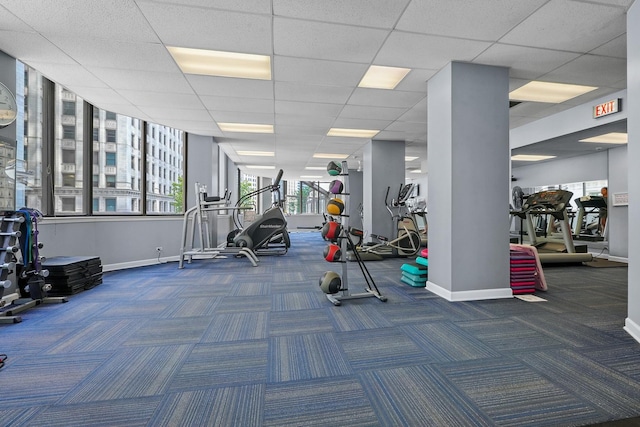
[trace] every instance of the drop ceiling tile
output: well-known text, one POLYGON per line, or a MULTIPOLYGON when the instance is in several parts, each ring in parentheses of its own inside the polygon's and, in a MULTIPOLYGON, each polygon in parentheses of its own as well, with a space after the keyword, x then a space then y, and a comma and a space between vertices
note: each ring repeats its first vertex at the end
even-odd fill
POLYGON ((295 126, 327 127, 327 129, 331 127, 335 121, 335 117, 319 116, 306 116, 296 115, 278 114, 275 119, 276 125, 295 126))
POLYGON ((474 63, 489 65, 509 67, 509 77, 528 80, 533 80, 577 58, 580 54, 576 53, 553 50, 507 45, 498 43, 493 45, 474 59, 474 63))
POLYGON ((145 107, 140 107, 143 112, 154 119, 156 123, 164 124, 166 120, 182 120, 203 121, 212 120, 208 112, 204 109, 177 109, 170 106, 143 106, 145 107))
POLYGON ((408 74, 395 88, 394 90, 400 91, 404 91, 419 92, 426 94, 427 92, 427 82, 432 76, 436 74, 438 70, 415 69, 414 67, 408 74))
POLYGON ((377 106, 388 107, 411 108, 422 99, 424 98, 424 94, 416 92, 404 92, 392 90, 357 88, 349 99, 348 105, 377 106))
POLYGON ((375 58, 375 64, 394 64, 399 67, 439 70, 453 60, 464 61, 472 60, 492 44, 487 42, 454 38, 419 34, 394 31, 387 39, 375 58))
POLYGON ((268 99, 273 99, 274 93, 273 82, 264 80, 244 79, 205 76, 197 75, 186 75, 187 80, 198 94, 203 95, 249 98, 268 99))
POLYGON ((275 92, 277 100, 309 102, 328 103, 335 103, 342 104, 346 102, 353 89, 346 87, 324 86, 299 83, 275 82, 275 92))
POLYGON ((276 114, 307 116, 318 116, 337 117, 343 108, 342 104, 315 103, 311 102, 286 101, 281 100, 275 100, 275 108, 276 114))
POLYGON ((499 41, 503 43, 585 53, 594 49, 616 38, 625 32, 626 22, 626 17, 624 9, 600 4, 558 0, 551 0, 539 9, 499 41))
POLYGON ((323 139, 327 132, 328 132, 329 128, 325 126, 301 126, 297 125, 293 126, 283 125, 279 125, 277 129, 278 136, 291 137, 310 137, 323 139))
POLYGON ((255 113, 262 113, 273 114, 274 110, 274 102, 270 99, 257 99, 214 96, 208 96, 202 95, 200 97, 206 108, 212 111, 240 112, 255 113))
POLYGON ((600 46, 589 52, 590 53, 595 55, 608 56, 624 59, 626 59, 627 55, 627 37, 626 33, 618 37, 605 44, 600 46))
POLYGON ((272 51, 272 40, 271 17, 266 15, 250 14, 182 6, 174 4, 162 4, 145 1, 138 1, 139 6, 155 31, 164 44, 174 46, 270 55, 272 51))
POLYGON ((370 119, 377 119, 391 121, 398 119, 401 115, 405 113, 406 109, 404 108, 380 107, 370 107, 358 105, 346 105, 340 114, 340 118, 370 119))
POLYGON ((136 3, 129 0, 92 1, 82 0, 66 0, 62 2, 50 1, 32 1, 4 0, 3 4, 12 13, 29 24, 32 28, 46 37, 54 36, 72 36, 78 38, 84 38, 90 33, 92 37, 133 42, 157 42, 157 37, 138 7, 136 3))
POLYGON ((141 107, 168 106, 177 109, 203 109, 204 107, 198 96, 192 93, 190 94, 172 94, 169 102, 165 93, 152 91, 128 90, 118 90, 119 93, 133 104, 141 107))
POLYGON ((0 5, 0 27, 4 31, 31 32, 35 33, 35 31, 22 20, 0 5))
MULTIPOLYGON (((271 14, 271 0, 244 0, 240 1, 236 0, 180 0, 180 4, 188 6, 195 6, 205 8, 229 10, 241 12, 245 12, 265 14, 271 14)), ((176 0, 153 0, 154 2, 163 3, 171 3, 175 4, 176 0)))
POLYGON ((106 89, 108 86, 94 75, 85 69, 77 65, 67 64, 60 64, 32 61, 28 64, 50 80, 69 88, 72 86, 84 91, 78 95, 90 92, 94 88, 101 88, 106 89))
POLYGON ((40 35, 35 33, 31 33, 0 30, 0 50, 20 60, 25 63, 37 63, 42 64, 46 63, 63 64, 78 64, 73 59, 49 41, 40 35))
POLYGON ((587 54, 580 57, 542 76, 541 79, 546 81, 569 82, 576 84, 595 86, 607 86, 621 80, 626 78, 627 65, 625 59, 599 56, 587 54))
POLYGON ((87 67, 88 71, 90 72, 106 84, 115 89, 150 91, 169 93, 193 93, 193 89, 191 88, 183 74, 179 72, 169 72, 157 71, 125 70, 113 68, 91 67, 87 67))
POLYGON ((392 29, 410 0, 352 0, 348 1, 332 0, 273 0, 273 10, 275 15, 315 21, 320 21, 370 27, 392 29))
POLYGON ((548 0, 533 0, 516 2, 509 0, 457 1, 422 0, 411 2, 396 27, 397 30, 488 41, 496 41, 548 0))
POLYGON ((370 64, 390 31, 368 28, 290 19, 274 17, 274 54, 278 55, 362 63, 370 64))
POLYGON ((143 70, 154 71, 161 70, 169 72, 178 72, 179 69, 165 47, 158 43, 134 43, 126 41, 100 39, 92 37, 81 37, 53 36, 48 39, 83 66, 90 66, 108 68, 117 68, 127 70, 143 70))
MULTIPOLYGON (((246 112, 236 112, 216 111, 212 111, 211 114, 217 123, 238 123, 261 124, 274 124, 274 118, 273 114, 246 112)), ((264 135, 262 134, 254 134, 257 135, 264 135)))
POLYGON ((412 108, 407 111, 401 116, 400 116, 398 120, 403 122, 407 122, 422 123, 426 124, 427 118, 427 102, 426 98, 418 103, 412 108))
MULTIPOLYGON (((95 87, 87 87, 71 84, 65 86, 68 90, 72 91, 85 100, 102 109, 102 105, 107 104, 118 105, 116 104, 130 105, 131 103, 125 98, 111 88, 95 87)), ((146 113, 144 109, 139 108, 145 115, 146 113)), ((115 112, 119 112, 116 109, 115 112)))
POLYGON ((362 129, 381 130, 385 128, 391 124, 393 120, 384 120, 349 118, 344 117, 340 116, 334 121, 333 127, 337 128, 356 129, 362 129))
POLYGON ((273 77, 275 81, 288 82, 297 82, 322 85, 335 86, 356 86, 365 74, 368 68, 368 64, 360 64, 347 62, 331 61, 315 59, 286 57, 277 55, 273 59, 274 73, 273 77))
POLYGON ((416 133, 426 133, 426 124, 422 123, 415 123, 395 121, 383 129, 386 131, 398 131, 416 133))

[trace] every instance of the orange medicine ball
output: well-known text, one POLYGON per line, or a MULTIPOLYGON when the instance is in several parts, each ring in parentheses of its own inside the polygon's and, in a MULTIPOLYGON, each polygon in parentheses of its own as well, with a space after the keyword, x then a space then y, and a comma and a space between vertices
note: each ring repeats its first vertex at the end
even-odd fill
POLYGON ((342 200, 338 198, 331 198, 327 205, 327 212, 331 215, 341 215, 344 210, 344 204, 342 200))

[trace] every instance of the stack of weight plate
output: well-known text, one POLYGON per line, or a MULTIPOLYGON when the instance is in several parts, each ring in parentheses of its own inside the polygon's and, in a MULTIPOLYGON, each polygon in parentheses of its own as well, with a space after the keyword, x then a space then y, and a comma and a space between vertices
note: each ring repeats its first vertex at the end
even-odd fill
POLYGON ((102 283, 102 267, 100 258, 91 256, 60 256, 49 258, 43 263, 42 268, 49 271, 49 276, 45 279, 46 283, 51 284, 53 288, 47 294, 51 296, 62 296, 75 294, 84 290, 90 289, 102 283))

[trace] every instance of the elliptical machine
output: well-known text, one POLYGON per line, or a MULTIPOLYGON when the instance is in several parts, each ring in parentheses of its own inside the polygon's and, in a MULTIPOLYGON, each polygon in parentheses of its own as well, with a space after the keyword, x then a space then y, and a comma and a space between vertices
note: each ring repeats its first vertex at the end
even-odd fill
POLYGON ((259 254, 265 254, 282 255, 286 254, 290 245, 290 240, 287 228, 287 223, 281 205, 280 182, 284 171, 280 169, 277 176, 272 184, 249 193, 241 197, 236 204, 236 207, 244 206, 245 202, 253 197, 268 191, 272 192, 272 205, 262 215, 257 217, 248 227, 243 228, 238 214, 239 210, 235 211, 234 219, 237 229, 231 231, 227 237, 227 243, 231 246, 248 248, 259 254))

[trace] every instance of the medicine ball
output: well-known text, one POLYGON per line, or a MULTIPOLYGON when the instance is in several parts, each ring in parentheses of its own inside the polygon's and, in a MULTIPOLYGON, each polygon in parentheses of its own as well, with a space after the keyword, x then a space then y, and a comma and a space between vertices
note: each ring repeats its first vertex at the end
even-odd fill
POLYGON ((326 271, 322 276, 319 281, 319 285, 324 293, 329 294, 333 294, 338 293, 341 289, 341 279, 337 272, 330 271, 326 271))
POLYGON ((330 221, 324 224, 321 230, 321 234, 323 238, 328 240, 333 241, 337 240, 342 230, 341 224, 334 221, 330 221))
POLYGON ((332 215, 341 215, 344 210, 344 204, 342 200, 338 198, 331 198, 327 205, 327 212, 332 215))
POLYGON ((342 170, 340 163, 339 163, 335 161, 331 161, 327 166, 327 172, 332 176, 336 176, 341 174, 342 170))
POLYGON ((332 262, 336 262, 341 260, 341 249, 338 245, 334 244, 330 244, 325 247, 324 252, 324 257, 327 261, 332 262))
POLYGON ((333 194, 340 194, 343 190, 343 183, 339 180, 332 180, 329 186, 329 192, 333 194))

